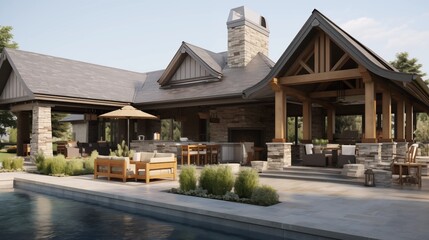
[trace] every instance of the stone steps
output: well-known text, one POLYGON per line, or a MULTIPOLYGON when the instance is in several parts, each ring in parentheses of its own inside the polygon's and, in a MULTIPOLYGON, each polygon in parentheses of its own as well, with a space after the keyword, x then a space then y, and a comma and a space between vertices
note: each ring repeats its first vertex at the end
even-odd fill
POLYGON ((277 170, 270 170, 264 171, 260 173, 260 177, 290 179, 309 181, 328 182, 348 184, 357 185, 363 185, 364 179, 362 178, 351 178, 341 175, 341 169, 329 168, 302 167, 298 167, 292 166, 294 167, 288 167, 281 171, 277 170))

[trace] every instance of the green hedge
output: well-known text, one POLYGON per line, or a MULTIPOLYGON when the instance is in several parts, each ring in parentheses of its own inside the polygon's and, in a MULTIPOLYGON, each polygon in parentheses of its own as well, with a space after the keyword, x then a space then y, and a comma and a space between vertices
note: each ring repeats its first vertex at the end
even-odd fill
POLYGON ((196 170, 195 166, 183 166, 181 170, 181 172, 179 176, 179 180, 180 188, 182 191, 186 191, 195 190, 197 186, 197 181, 196 170))
POLYGON ((250 198, 252 195, 253 190, 258 186, 259 182, 259 176, 256 170, 248 168, 240 171, 234 185, 234 192, 241 198, 250 198))

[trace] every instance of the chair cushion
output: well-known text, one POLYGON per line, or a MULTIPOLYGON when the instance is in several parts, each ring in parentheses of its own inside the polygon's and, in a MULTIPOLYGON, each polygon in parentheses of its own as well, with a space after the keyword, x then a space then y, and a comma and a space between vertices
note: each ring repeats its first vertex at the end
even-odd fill
POLYGON ((356 147, 355 145, 342 145, 342 151, 341 149, 342 155, 355 155, 355 151, 356 147))
POLYGON ((155 157, 150 159, 150 163, 157 163, 166 162, 170 162, 174 161, 174 157, 170 156, 172 157, 155 157))
POLYGON ((141 161, 141 152, 135 152, 133 155, 133 161, 141 161))
MULTIPOLYGON (((159 169, 155 170, 150 170, 150 175, 153 176, 159 175, 162 174, 169 174, 173 173, 173 170, 171 169, 159 169)), ((138 175, 145 175, 146 170, 144 169, 139 169, 138 171, 138 175)))
POLYGON ((313 154, 313 144, 305 144, 305 150, 307 155, 313 154))
POLYGON ((150 159, 154 157, 155 155, 155 153, 153 152, 140 152, 140 161, 145 162, 150 162, 150 159))

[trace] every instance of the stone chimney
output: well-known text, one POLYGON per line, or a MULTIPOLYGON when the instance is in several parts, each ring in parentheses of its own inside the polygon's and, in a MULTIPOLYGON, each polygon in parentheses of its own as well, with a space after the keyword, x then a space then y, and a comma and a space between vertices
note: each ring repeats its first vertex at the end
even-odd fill
POLYGON ((269 36, 269 30, 265 18, 259 14, 243 6, 237 8, 231 9, 229 15, 227 23, 228 33, 228 67, 243 67, 247 65, 258 52, 260 52, 268 56, 269 36))

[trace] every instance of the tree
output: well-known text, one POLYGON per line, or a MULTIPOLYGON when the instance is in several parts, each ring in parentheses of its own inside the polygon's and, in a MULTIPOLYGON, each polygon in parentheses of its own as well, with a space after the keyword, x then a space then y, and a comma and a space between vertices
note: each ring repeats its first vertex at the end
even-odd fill
MULTIPOLYGON (((420 75, 418 76, 422 77, 427 75, 421 71, 422 64, 417 63, 418 59, 417 58, 413 58, 409 59, 409 54, 406 52, 401 52, 396 54, 396 60, 390 62, 393 66, 401 72, 415 74, 420 75)), ((428 80, 424 81, 428 84, 429 84, 428 80)))
POLYGON ((69 137, 67 135, 69 127, 70 126, 69 123, 59 121, 61 120, 69 114, 61 113, 52 113, 51 117, 52 125, 52 136, 58 138, 65 138, 69 137))
MULTIPOLYGON (((427 75, 421 71, 422 64, 417 63, 418 60, 415 58, 409 59, 409 54, 406 52, 403 52, 396 54, 396 60, 389 62, 401 72, 416 74, 422 77, 427 75)), ((417 117, 417 124, 415 133, 416 137, 415 140, 420 141, 429 141, 429 121, 427 113, 419 113, 417 117)), ((429 80, 424 81, 429 85, 429 80)))
POLYGON ((16 42, 12 41, 13 37, 13 35, 11 32, 13 28, 10 26, 0 26, 0 52, 2 52, 5 47, 8 48, 18 49, 18 45, 16 42))
MULTIPOLYGON (((11 32, 13 28, 10 26, 0 26, 0 53, 2 52, 5 47, 14 49, 18 48, 18 44, 16 42, 12 42, 13 35, 11 32)), ((0 135, 4 135, 7 133, 6 130, 9 127, 15 128, 16 126, 16 119, 14 115, 10 112, 8 111, 0 110, 0 135)))

